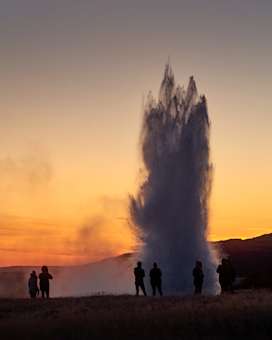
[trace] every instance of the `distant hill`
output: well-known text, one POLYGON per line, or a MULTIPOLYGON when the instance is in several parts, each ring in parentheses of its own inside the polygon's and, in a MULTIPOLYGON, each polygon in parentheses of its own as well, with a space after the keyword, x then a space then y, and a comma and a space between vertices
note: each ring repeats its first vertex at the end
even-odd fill
MULTIPOLYGON (((135 254, 130 253, 106 259, 96 262, 83 265, 63 267, 50 267, 50 271, 55 278, 52 291, 52 296, 80 296, 106 292, 114 294, 134 292, 132 273, 132 269, 136 261, 135 254)), ((230 257, 237 273, 237 283, 240 288, 265 288, 272 287, 272 234, 268 234, 262 236, 244 240, 238 239, 232 239, 223 241, 213 242, 213 244, 219 251, 222 257, 230 257)), ((19 297, 26 296, 27 292, 26 286, 29 273, 33 270, 40 271, 39 267, 16 267, 10 267, 0 268, 0 297, 19 297)))
POLYGON ((224 241, 214 242, 215 246, 219 248, 221 254, 230 257, 239 277, 244 278, 243 282, 243 286, 248 287, 248 286, 257 288, 272 287, 272 234, 267 234, 257 237, 243 240, 239 239, 232 239, 224 241))

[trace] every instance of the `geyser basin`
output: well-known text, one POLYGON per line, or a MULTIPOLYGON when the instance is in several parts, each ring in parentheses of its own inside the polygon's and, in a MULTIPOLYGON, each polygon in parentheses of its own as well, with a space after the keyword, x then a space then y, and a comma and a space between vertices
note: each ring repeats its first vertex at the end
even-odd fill
POLYGON ((210 124, 208 114, 206 97, 198 95, 196 84, 192 76, 190 79, 187 90, 175 85, 174 77, 171 67, 167 63, 157 102, 150 92, 145 106, 141 138, 142 155, 146 176, 139 188, 137 196, 131 198, 130 209, 133 222, 139 228, 139 236, 143 240, 142 260, 145 267, 149 269, 153 261, 157 261, 163 272, 163 282, 164 290, 167 294, 192 292, 192 270, 196 260, 202 261, 204 270, 204 291, 213 293, 217 291, 216 274, 216 256, 206 238, 208 226, 208 201, 211 188, 212 167, 209 157, 209 136, 210 124))

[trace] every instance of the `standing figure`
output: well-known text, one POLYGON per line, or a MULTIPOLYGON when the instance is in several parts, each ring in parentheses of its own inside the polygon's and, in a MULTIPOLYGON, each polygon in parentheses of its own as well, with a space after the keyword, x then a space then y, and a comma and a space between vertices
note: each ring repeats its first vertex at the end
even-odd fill
POLYGON ((42 271, 39 275, 40 285, 40 289, 42 294, 42 298, 49 298, 49 280, 53 278, 51 274, 49 274, 47 266, 42 266, 41 271, 42 271))
POLYGON ((219 281, 221 288, 221 293, 224 293, 231 290, 232 284, 232 283, 234 276, 232 272, 232 268, 230 267, 228 259, 224 258, 223 258, 220 265, 219 265, 217 269, 217 273, 219 274, 219 281))
POLYGON ((150 281, 152 289, 153 295, 154 297, 156 294, 156 290, 157 288, 160 295, 161 297, 162 295, 161 280, 162 274, 160 268, 159 269, 156 262, 154 262, 153 267, 150 271, 150 281))
POLYGON ((32 271, 29 278, 28 282, 28 286, 29 292, 31 298, 36 298, 37 294, 39 294, 39 291, 37 282, 38 278, 35 271, 32 271))
POLYGON ((233 285, 236 278, 236 273, 231 261, 231 260, 228 256, 227 263, 228 267, 229 283, 229 289, 231 293, 234 293, 234 289, 233 285))
POLYGON ((202 262, 200 261, 196 261, 196 263, 192 273, 193 277, 193 281, 194 283, 195 289, 194 293, 196 294, 200 294, 202 293, 202 289, 204 277, 202 266, 202 262))
POLYGON ((135 283, 136 291, 136 296, 140 295, 139 294, 139 289, 140 287, 142 291, 145 296, 146 296, 146 292, 144 282, 145 272, 143 268, 142 269, 142 264, 143 263, 139 262, 137 263, 137 267, 134 268, 135 283))

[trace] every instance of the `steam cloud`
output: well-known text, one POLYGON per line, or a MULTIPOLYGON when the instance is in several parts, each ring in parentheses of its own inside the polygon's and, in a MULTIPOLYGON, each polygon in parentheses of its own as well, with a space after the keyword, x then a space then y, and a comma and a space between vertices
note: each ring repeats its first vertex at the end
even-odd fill
POLYGON ((197 259, 201 260, 203 264, 205 277, 204 290, 211 293, 216 291, 215 265, 216 259, 215 253, 206 239, 208 223, 208 201, 211 188, 212 166, 209 159, 209 136, 210 124, 208 115, 206 97, 198 95, 196 84, 192 76, 186 90, 179 86, 175 86, 174 76, 171 66, 167 63, 157 103, 150 92, 145 105, 141 141, 142 155, 146 174, 136 197, 131 197, 130 209, 133 222, 139 229, 139 234, 143 241, 142 256, 146 267, 150 266, 154 261, 158 262, 163 271, 164 290, 169 293, 184 293, 192 291, 192 269, 197 259))

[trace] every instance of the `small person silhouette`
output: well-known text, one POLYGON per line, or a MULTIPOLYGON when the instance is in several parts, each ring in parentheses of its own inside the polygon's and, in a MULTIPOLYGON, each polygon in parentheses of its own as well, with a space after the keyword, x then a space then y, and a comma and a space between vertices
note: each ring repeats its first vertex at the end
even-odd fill
POLYGON ((40 289, 42 294, 42 298, 49 298, 49 280, 52 279, 53 279, 53 277, 48 271, 48 267, 46 266, 42 266, 41 271, 42 271, 39 275, 40 285, 40 289))
POLYGON ((219 282, 221 289, 221 294, 225 292, 227 290, 226 269, 226 259, 222 259, 221 264, 219 264, 217 268, 217 272, 219 276, 219 282))
POLYGON ((156 294, 156 289, 157 289, 161 297, 163 295, 162 292, 162 287, 161 289, 162 284, 161 281, 162 273, 156 262, 153 263, 153 267, 150 271, 150 281, 152 289, 153 296, 157 295, 156 294))
POLYGON ((29 280, 28 281, 28 285, 29 293, 31 298, 36 298, 37 295, 39 295, 39 291, 37 282, 38 278, 35 271, 32 271, 30 274, 29 280))
POLYGON ((140 261, 137 263, 137 267, 134 268, 135 283, 136 291, 136 296, 140 295, 139 294, 139 289, 140 287, 142 291, 145 296, 147 295, 146 292, 144 282, 145 272, 143 268, 142 269, 142 264, 140 261))
POLYGON ((196 294, 200 294, 202 293, 202 289, 204 278, 204 276, 202 266, 202 262, 198 260, 196 263, 192 273, 193 277, 193 281, 194 283, 195 289, 194 293, 196 294))

